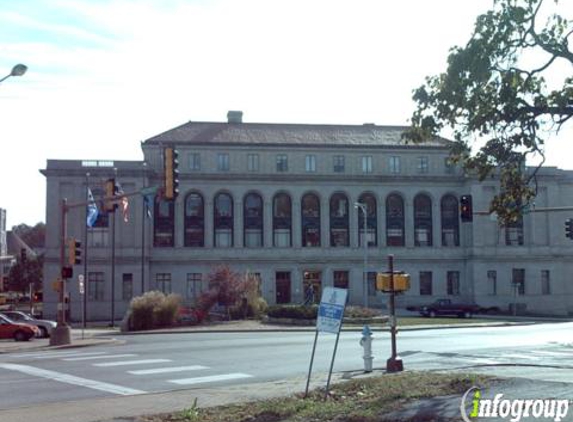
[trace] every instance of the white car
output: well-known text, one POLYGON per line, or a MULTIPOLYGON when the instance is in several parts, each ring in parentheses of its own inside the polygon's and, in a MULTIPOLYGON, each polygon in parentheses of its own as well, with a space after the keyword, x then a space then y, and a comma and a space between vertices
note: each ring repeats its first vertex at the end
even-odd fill
POLYGON ((1 313, 13 321, 37 326, 40 332, 40 337, 50 337, 52 330, 56 327, 57 323, 54 321, 37 319, 24 312, 18 311, 2 311, 1 313))

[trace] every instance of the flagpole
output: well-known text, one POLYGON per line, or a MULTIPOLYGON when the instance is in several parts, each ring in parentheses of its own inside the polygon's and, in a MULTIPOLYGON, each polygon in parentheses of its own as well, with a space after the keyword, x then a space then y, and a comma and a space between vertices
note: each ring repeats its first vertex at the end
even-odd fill
MULTIPOLYGON (((87 221, 89 213, 89 209, 86 205, 86 217, 84 223, 84 292, 82 300, 83 300, 83 328, 86 328, 87 312, 87 294, 88 276, 87 272, 88 268, 88 225, 87 221)), ((89 180, 90 174, 88 171, 86 174, 86 197, 89 201, 89 180)))
MULTIPOLYGON (((145 195, 142 195, 142 211, 141 244, 142 251, 141 254, 141 295, 143 295, 145 290, 145 225, 145 221, 147 217, 146 203, 146 199, 145 195)), ((147 164, 144 160, 143 165, 142 188, 146 187, 145 179, 146 175, 145 172, 147 164)))

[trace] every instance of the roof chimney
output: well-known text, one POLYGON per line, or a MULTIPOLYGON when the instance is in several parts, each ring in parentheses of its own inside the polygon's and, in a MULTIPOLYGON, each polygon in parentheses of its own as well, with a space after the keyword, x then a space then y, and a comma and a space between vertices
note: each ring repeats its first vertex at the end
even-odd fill
POLYGON ((228 123, 242 123, 242 118, 243 112, 241 111, 228 111, 227 115, 228 121, 228 123))

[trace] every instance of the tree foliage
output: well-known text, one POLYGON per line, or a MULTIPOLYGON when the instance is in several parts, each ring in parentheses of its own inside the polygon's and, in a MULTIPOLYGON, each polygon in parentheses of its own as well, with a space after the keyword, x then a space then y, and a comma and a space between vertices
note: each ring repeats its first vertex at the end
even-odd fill
POLYGON ((414 91, 413 98, 417 107, 412 117, 412 128, 404 135, 413 141, 422 142, 447 129, 453 131, 454 143, 452 155, 453 162, 461 162, 465 169, 476 174, 482 180, 499 171, 501 190, 493 199, 489 210, 498 213, 501 223, 506 224, 516 221, 536 194, 536 174, 539 167, 532 171, 525 171, 525 159, 537 155, 544 162, 544 140, 560 130, 573 114, 573 76, 559 77, 557 69, 570 71, 573 60, 568 41, 573 29, 572 23, 560 14, 558 0, 494 0, 493 9, 477 18, 473 35, 465 47, 455 47, 450 50, 446 72, 436 76, 427 77, 424 85, 414 91), (471 151, 478 142, 480 147, 471 151))
POLYGON ((44 259, 42 254, 36 258, 29 257, 24 263, 20 260, 14 265, 10 269, 8 276, 8 288, 9 290, 27 293, 31 283, 33 288, 36 291, 41 289, 43 277, 43 263, 44 259))
POLYGON ((40 222, 32 227, 25 224, 21 224, 12 227, 12 231, 22 239, 26 244, 32 248, 43 248, 45 244, 46 227, 44 223, 40 222))

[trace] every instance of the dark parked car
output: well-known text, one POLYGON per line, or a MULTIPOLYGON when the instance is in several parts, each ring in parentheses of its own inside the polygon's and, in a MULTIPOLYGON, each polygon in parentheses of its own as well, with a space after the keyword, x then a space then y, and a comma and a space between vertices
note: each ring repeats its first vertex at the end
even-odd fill
POLYGON ((414 311, 418 311, 422 316, 429 317, 434 317, 439 315, 454 316, 469 318, 474 314, 481 312, 482 308, 475 304, 471 304, 457 303, 453 302, 449 299, 439 299, 430 304, 416 307, 413 306, 407 307, 407 310, 414 311))
POLYGON ((54 321, 47 320, 37 319, 24 312, 18 311, 2 311, 3 316, 4 315, 13 321, 27 324, 34 325, 38 328, 40 333, 40 337, 50 337, 52 330, 56 327, 57 323, 54 321))

